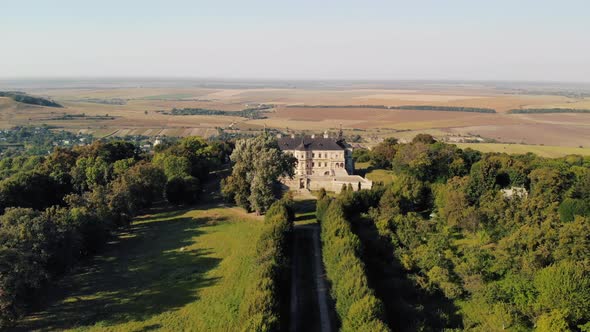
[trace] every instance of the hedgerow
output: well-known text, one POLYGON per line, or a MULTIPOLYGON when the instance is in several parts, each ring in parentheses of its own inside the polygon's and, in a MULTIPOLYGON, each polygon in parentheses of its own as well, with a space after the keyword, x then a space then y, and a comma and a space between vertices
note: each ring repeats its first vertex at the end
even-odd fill
POLYGON ((265 216, 265 228, 257 241, 256 248, 256 262, 257 270, 256 283, 248 290, 240 311, 241 316, 244 323, 243 331, 279 331, 281 327, 281 305, 287 301, 281 301, 282 295, 286 293, 289 280, 288 275, 289 260, 288 249, 288 237, 292 230, 293 216, 290 205, 286 200, 281 200, 272 204, 265 216))
MULTIPOLYGON (((364 265, 360 258, 360 242, 358 238, 352 231, 350 225, 345 216, 345 203, 339 198, 329 203, 327 210, 322 214, 321 233, 323 248, 322 255, 328 278, 331 283, 331 293, 336 302, 336 310, 341 321, 343 331, 390 331, 383 319, 383 306, 380 300, 375 297, 368 283, 364 265)), ((324 197, 320 201, 324 205, 328 197, 324 197)))

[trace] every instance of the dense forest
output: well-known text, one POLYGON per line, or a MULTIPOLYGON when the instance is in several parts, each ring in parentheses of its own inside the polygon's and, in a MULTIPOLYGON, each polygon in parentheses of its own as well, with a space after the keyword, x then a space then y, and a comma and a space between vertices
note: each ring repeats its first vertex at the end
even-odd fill
MULTIPOLYGON (((424 330, 437 331, 448 328, 482 331, 512 330, 517 331, 589 331, 590 322, 590 158, 576 155, 558 159, 544 159, 531 154, 513 156, 495 153, 485 154, 437 142, 428 135, 418 135, 410 144, 397 144, 396 139, 389 139, 369 153, 374 166, 389 168, 395 175, 394 183, 386 186, 378 185, 368 193, 343 192, 337 200, 349 200, 354 208, 346 209, 347 204, 341 204, 344 218, 359 238, 358 248, 366 266, 368 284, 385 307, 386 320, 392 329, 406 331, 424 330)), ((322 205, 318 202, 318 214, 322 205)))
POLYGON ((590 113, 590 109, 583 109, 561 108, 527 108, 525 109, 512 109, 508 111, 508 113, 513 114, 520 114, 551 113, 590 113))
POLYGON ((18 102, 32 105, 36 105, 50 107, 58 107, 60 108, 64 106, 54 101, 45 98, 33 96, 27 94, 22 92, 10 91, 0 91, 0 97, 7 97, 12 99, 18 102))
POLYGON ((407 105, 397 106, 375 105, 289 105, 286 107, 309 108, 362 108, 381 109, 404 110, 432 111, 462 112, 489 113, 497 113, 494 109, 489 108, 471 107, 449 106, 420 105, 407 105))

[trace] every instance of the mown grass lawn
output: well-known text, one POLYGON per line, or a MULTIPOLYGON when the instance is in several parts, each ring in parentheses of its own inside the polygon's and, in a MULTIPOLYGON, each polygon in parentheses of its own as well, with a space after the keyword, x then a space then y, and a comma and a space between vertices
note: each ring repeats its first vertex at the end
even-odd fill
POLYGON ((105 252, 61 280, 51 296, 52 301, 46 309, 28 317, 18 326, 18 330, 35 330, 50 331, 61 330, 84 331, 226 331, 239 330, 238 312, 246 287, 253 282, 255 266, 254 261, 255 244, 262 227, 262 220, 246 214, 238 208, 210 207, 160 213, 141 217, 133 224, 129 232, 121 235, 118 241, 109 245, 105 252))

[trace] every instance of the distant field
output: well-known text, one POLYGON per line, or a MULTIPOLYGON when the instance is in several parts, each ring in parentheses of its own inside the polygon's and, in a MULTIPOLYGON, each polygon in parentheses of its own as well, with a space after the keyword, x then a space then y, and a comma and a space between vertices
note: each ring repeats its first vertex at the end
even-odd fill
POLYGON ((510 154, 524 154, 531 152, 540 156, 554 158, 572 154, 590 156, 590 148, 560 147, 562 146, 541 146, 533 145, 511 144, 481 143, 457 143, 456 145, 462 148, 471 148, 483 152, 502 152, 510 154))
POLYGON ((95 258, 90 265, 81 268, 78 272, 64 278, 56 289, 53 299, 54 303, 46 310, 27 318, 18 329, 22 331, 34 330, 49 331, 65 330, 80 331, 230 331, 241 330, 237 315, 247 286, 254 283, 255 269, 254 258, 256 239, 261 230, 262 222, 260 218, 247 215, 239 208, 217 207, 167 212, 139 217, 128 234, 124 234, 103 254, 95 258))
POLYGON ((57 88, 26 91, 31 94, 52 99, 66 106, 62 110, 20 104, 0 97, 0 129, 21 125, 56 125, 65 130, 118 135, 165 135, 176 136, 195 135, 210 136, 216 134, 219 128, 237 128, 241 130, 271 128, 321 132, 337 128, 341 125, 349 133, 356 129, 372 143, 385 136, 410 137, 419 132, 436 133, 437 137, 449 135, 480 136, 500 142, 558 146, 590 146, 590 114, 506 114, 509 109, 530 109, 561 108, 590 109, 590 99, 563 95, 526 94, 525 90, 506 91, 484 86, 414 86, 407 88, 381 88, 359 84, 324 88, 297 87, 283 88, 208 88, 202 87, 162 88, 148 87, 126 88, 57 88), (234 116, 229 112, 224 116, 200 115, 175 116, 155 111, 168 112, 173 109, 198 108, 225 111, 239 111, 257 104, 272 104, 278 106, 264 115, 268 118, 255 120, 234 116), (440 108, 487 108, 497 110, 497 114, 411 110, 354 108, 354 105, 383 105, 389 107, 430 105, 440 108), (48 122, 49 118, 63 117, 64 114, 85 114, 88 118, 48 122), (124 104, 89 102, 93 100, 123 100, 124 104), (308 108, 304 105, 330 105, 330 108, 308 108), (115 120, 104 120, 107 114, 115 120))

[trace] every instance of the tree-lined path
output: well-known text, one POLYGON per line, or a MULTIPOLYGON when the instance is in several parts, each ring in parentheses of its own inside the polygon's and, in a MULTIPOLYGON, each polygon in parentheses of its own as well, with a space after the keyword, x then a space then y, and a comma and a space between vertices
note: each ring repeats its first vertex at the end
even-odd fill
POLYGON ((337 320, 324 271, 321 252, 320 228, 315 218, 315 197, 308 194, 304 196, 300 195, 295 200, 296 214, 293 241, 293 262, 291 296, 291 318, 290 331, 337 331, 337 320))

